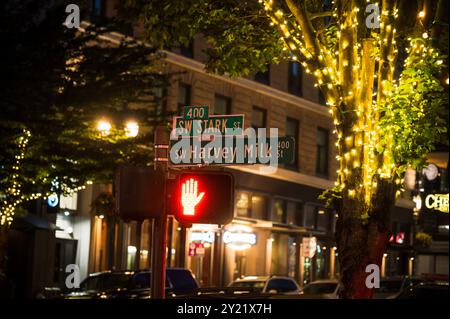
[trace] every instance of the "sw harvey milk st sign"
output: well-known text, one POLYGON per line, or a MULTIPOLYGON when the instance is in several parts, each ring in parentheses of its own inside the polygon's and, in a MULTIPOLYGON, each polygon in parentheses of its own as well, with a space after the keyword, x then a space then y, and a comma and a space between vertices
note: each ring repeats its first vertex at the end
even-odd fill
POLYGON ((268 164, 272 156, 277 158, 278 163, 291 163, 294 159, 294 148, 295 142, 292 137, 266 138, 260 138, 234 137, 218 137, 211 141, 202 141, 198 139, 180 139, 175 141, 171 141, 170 149, 170 159, 172 164, 176 165, 223 164, 231 165, 236 164, 268 164))
POLYGON ((172 165, 180 165, 184 166, 208 164, 223 164, 227 165, 242 164, 272 164, 276 166, 280 163, 290 163, 294 160, 295 140, 291 137, 278 137, 278 129, 270 129, 270 137, 266 137, 266 128, 256 130, 252 128, 244 129, 244 116, 240 114, 228 115, 209 115, 208 106, 186 106, 182 117, 174 117, 170 146, 170 161, 172 165))

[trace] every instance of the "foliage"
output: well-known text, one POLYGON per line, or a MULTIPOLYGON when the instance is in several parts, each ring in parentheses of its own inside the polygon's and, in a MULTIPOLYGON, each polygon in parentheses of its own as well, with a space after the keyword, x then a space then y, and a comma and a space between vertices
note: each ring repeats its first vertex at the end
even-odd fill
POLYGON ((330 208, 335 207, 335 203, 337 199, 338 200, 342 199, 342 192, 340 188, 336 186, 330 189, 326 189, 319 197, 320 200, 324 200, 327 208, 330 208))
POLYGON ((415 235, 415 244, 422 247, 428 247, 431 245, 432 241, 432 236, 426 233, 422 232, 417 232, 415 235))
POLYGON ((150 164, 152 160, 153 127, 159 123, 165 123, 164 112, 161 101, 154 97, 155 90, 161 90, 168 85, 168 76, 161 73, 159 58, 154 49, 136 42, 124 40, 117 44, 99 40, 100 36, 115 28, 115 23, 88 26, 84 33, 61 25, 65 20, 65 1, 50 5, 45 1, 24 1, 19 4, 12 0, 2 3, 4 9, 16 4, 0 16, 10 24, 2 24, 2 46, 0 64, 2 85, 0 89, 0 164, 1 168, 0 185, 1 202, 10 205, 47 194, 51 191, 66 193, 91 181, 110 182, 116 166, 122 163, 150 164), (128 139, 124 126, 128 120, 134 120, 140 125, 139 136, 128 139), (111 135, 102 136, 97 129, 97 121, 104 117, 112 123, 111 135), (18 145, 18 141, 26 137, 28 144, 21 149, 18 145), (31 23, 22 24, 23 20, 31 23))
POLYGON ((448 108, 442 107, 448 104, 448 93, 441 84, 439 77, 445 68, 443 61, 447 58, 439 54, 438 50, 433 48, 429 39, 418 38, 411 41, 412 45, 410 54, 405 62, 405 67, 402 72, 398 86, 391 82, 390 87, 392 93, 380 108, 385 114, 380 122, 381 129, 386 132, 392 132, 392 137, 387 134, 382 136, 380 147, 392 141, 393 145, 392 163, 395 163, 398 173, 402 174, 410 164, 415 169, 421 169, 425 164, 427 155, 434 149, 435 145, 441 142, 445 142, 444 138, 447 131, 448 108))
POLYGON ((171 48, 175 46, 187 46, 195 35, 200 34, 205 37, 209 45, 205 52, 208 58, 206 64, 208 71, 235 76, 244 76, 261 71, 265 71, 270 63, 277 63, 288 56, 284 51, 278 32, 270 25, 270 21, 265 17, 263 7, 255 1, 241 1, 237 0, 219 1, 210 0, 202 1, 191 0, 183 1, 161 1, 125 0, 121 11, 123 19, 133 19, 137 16, 141 17, 145 27, 147 40, 158 48, 171 48))
MULTIPOLYGON (((287 59, 299 60, 305 70, 313 74, 331 109, 336 127, 340 165, 338 172, 337 188, 333 191, 332 202, 339 196, 344 199, 343 192, 364 198, 369 210, 372 195, 376 193, 376 181, 379 177, 395 179, 400 177, 408 164, 418 168, 437 142, 442 140, 446 129, 445 113, 446 91, 438 78, 443 68, 436 63, 444 58, 434 54, 424 59, 414 57, 414 52, 405 52, 405 46, 409 45, 408 36, 421 33, 431 27, 425 23, 415 23, 413 18, 417 16, 417 7, 402 4, 397 8, 394 2, 383 2, 385 15, 380 16, 381 29, 370 29, 364 25, 367 13, 360 7, 353 7, 356 3, 338 4, 311 0, 305 2, 260 0, 259 2, 230 0, 218 2, 213 0, 199 1, 160 1, 126 0, 123 5, 123 18, 140 16, 144 25, 146 38, 149 42, 161 48, 185 45, 197 34, 202 34, 208 42, 206 68, 210 71, 233 76, 245 76, 265 69, 268 63, 274 64, 287 59), (372 70, 364 70, 369 78, 375 78, 372 86, 364 80, 361 62, 363 58, 362 42, 370 39, 374 44, 371 56, 376 62, 372 70), (371 90, 373 104, 361 100, 360 90, 371 90), (346 140, 365 139, 362 144, 348 146, 346 140), (403 75, 399 86, 395 80, 399 70, 403 75), (402 71, 402 59, 409 64, 402 71), (350 62, 355 73, 347 72, 350 62), (411 90, 411 82, 417 82, 417 87, 411 90), (365 173, 361 174, 357 172, 360 166, 365 173), (364 132, 365 137, 359 137, 359 132, 364 132), (358 180, 353 176, 359 176, 365 180, 358 180), (347 31, 355 27, 356 32, 347 31)), ((433 45, 429 39, 427 46, 429 53, 433 45)), ((367 218, 368 212, 360 212, 367 218)))
POLYGON ((115 199, 113 195, 111 193, 107 192, 102 192, 94 199, 91 205, 92 209, 94 215, 99 216, 101 215, 106 216, 116 216, 115 213, 115 199))

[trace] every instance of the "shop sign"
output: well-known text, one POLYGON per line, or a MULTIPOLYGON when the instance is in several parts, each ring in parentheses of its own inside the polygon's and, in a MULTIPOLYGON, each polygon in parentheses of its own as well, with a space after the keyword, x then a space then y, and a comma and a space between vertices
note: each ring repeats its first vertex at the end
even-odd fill
POLYGON ((189 244, 189 248, 188 255, 191 256, 195 256, 196 250, 196 245, 195 243, 191 243, 189 244))
POLYGON ((437 210, 446 213, 450 212, 449 211, 449 194, 430 194, 426 196, 425 201, 425 205, 427 208, 437 210))
POLYGON ((247 232, 238 232, 226 231, 223 236, 223 242, 233 248, 238 249, 244 249, 249 248, 254 245, 256 244, 256 235, 255 233, 247 232))
POLYGON ((306 237, 302 239, 302 257, 313 258, 316 252, 317 248, 317 242, 316 237, 306 237))
POLYGON ((188 255, 192 257, 193 256, 203 256, 205 253, 205 248, 203 243, 195 243, 191 242, 189 245, 189 248, 188 255))
POLYGON ((205 253, 205 248, 203 243, 196 243, 196 247, 195 254, 198 256, 203 256, 205 253))
POLYGON ((194 241, 200 242, 204 242, 213 243, 214 241, 214 233, 209 231, 207 232, 201 232, 195 231, 191 233, 191 241, 196 242, 194 241))

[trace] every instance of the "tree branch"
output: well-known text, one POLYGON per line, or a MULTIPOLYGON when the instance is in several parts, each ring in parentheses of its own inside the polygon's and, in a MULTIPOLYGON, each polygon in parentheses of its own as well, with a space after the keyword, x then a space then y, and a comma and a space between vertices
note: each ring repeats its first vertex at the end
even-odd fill
POLYGON ((311 13, 309 14, 310 20, 313 20, 318 18, 329 17, 333 16, 333 12, 329 11, 324 11, 326 12, 311 13))
POLYGON ((292 0, 286 0, 286 3, 289 9, 294 16, 302 31, 303 36, 305 41, 305 45, 308 51, 315 56, 319 56, 320 50, 319 44, 315 35, 315 31, 309 19, 306 9, 304 0, 298 5, 292 0))
POLYGON ((301 1, 298 5, 294 0, 285 0, 288 7, 300 27, 304 41, 306 49, 311 56, 306 56, 307 60, 313 59, 314 63, 313 67, 316 77, 318 77, 318 83, 322 91, 327 99, 331 98, 333 101, 337 101, 339 97, 338 90, 334 87, 329 87, 326 83, 333 84, 333 79, 337 74, 333 57, 327 52, 326 48, 321 46, 316 33, 313 27, 307 12, 305 1, 301 1), (323 71, 326 69, 326 73, 323 71))

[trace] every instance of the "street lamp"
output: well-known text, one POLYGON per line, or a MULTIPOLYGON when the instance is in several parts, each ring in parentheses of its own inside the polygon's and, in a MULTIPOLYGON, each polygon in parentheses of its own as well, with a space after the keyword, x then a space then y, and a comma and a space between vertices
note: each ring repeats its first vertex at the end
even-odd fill
POLYGON ((97 124, 97 130, 101 132, 99 133, 103 136, 106 136, 110 134, 111 127, 112 127, 109 121, 105 120, 100 120, 97 124))
POLYGON ((126 136, 131 138, 132 137, 136 137, 138 134, 139 130, 139 126, 137 122, 133 121, 129 121, 128 123, 127 121, 125 128, 125 132, 126 136))

